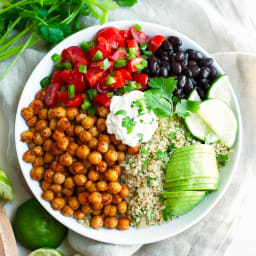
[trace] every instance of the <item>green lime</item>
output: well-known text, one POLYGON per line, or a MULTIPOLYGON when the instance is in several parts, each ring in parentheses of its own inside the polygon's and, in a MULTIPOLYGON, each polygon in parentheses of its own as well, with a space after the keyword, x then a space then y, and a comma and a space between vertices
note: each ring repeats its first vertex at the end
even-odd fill
POLYGON ((67 232, 67 229, 50 215, 48 213, 39 203, 36 199, 30 199, 22 204, 17 210, 15 215, 13 224, 14 230, 17 240, 19 240, 23 246, 32 250, 44 247, 57 248, 61 243, 65 237, 67 232))
POLYGON ((13 200, 14 195, 13 194, 13 190, 12 185, 9 179, 2 169, 0 169, 0 198, 7 200, 13 200))
POLYGON ((63 256, 65 255, 61 252, 57 250, 49 248, 40 248, 42 249, 38 249, 29 254, 28 256, 63 256))

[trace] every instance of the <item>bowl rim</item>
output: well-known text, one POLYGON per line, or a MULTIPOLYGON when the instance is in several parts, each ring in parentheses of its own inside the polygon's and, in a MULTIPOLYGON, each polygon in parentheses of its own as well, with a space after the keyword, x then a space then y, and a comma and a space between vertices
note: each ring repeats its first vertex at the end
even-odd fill
MULTIPOLYGON (((75 232, 85 237, 106 243, 125 245, 146 244, 163 240, 177 235, 192 227, 202 219, 213 209, 223 196, 231 182, 238 165, 241 153, 242 145, 242 129, 243 131, 241 113, 237 98, 235 94, 232 86, 230 86, 230 90, 234 102, 238 123, 238 133, 236 142, 237 146, 237 151, 233 166, 229 176, 223 187, 222 191, 218 191, 218 194, 211 204, 205 209, 189 223, 178 230, 155 237, 147 238, 141 237, 140 242, 134 241, 133 242, 127 241, 117 241, 110 236, 105 236, 102 238, 97 234, 90 234, 90 228, 84 227, 84 230, 89 230, 87 232, 75 229, 71 222, 58 219, 58 214, 53 209, 49 209, 46 204, 49 203, 41 199, 40 195, 36 194, 33 190, 33 186, 29 185, 32 179, 26 177, 22 166, 24 163, 18 145, 20 138, 19 121, 20 117, 21 101, 26 87, 30 82, 31 79, 45 59, 50 59, 51 55, 57 51, 55 49, 60 47, 65 48, 65 43, 73 38, 78 37, 89 31, 93 32, 96 34, 98 30, 108 26, 123 27, 129 27, 135 24, 139 24, 142 26, 149 26, 153 29, 158 29, 168 31, 168 33, 173 34, 180 37, 187 42, 190 43, 200 50, 205 56, 213 58, 207 51, 196 42, 184 34, 166 26, 154 23, 137 20, 124 20, 118 21, 109 22, 103 25, 94 25, 79 31, 76 33, 68 37, 51 49, 41 60, 36 66, 30 75, 22 91, 17 108, 15 123, 15 143, 18 160, 20 168, 25 180, 33 195, 48 212, 52 216, 55 218, 65 226, 75 232)), ((214 65, 220 74, 224 74, 224 72, 217 62, 214 60, 214 65)), ((160 225, 167 225, 164 223, 160 225)))

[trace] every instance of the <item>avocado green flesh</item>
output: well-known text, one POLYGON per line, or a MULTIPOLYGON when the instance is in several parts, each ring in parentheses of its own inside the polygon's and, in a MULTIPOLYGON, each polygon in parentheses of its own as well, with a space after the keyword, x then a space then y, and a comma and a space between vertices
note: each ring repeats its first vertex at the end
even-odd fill
POLYGON ((187 197, 191 196, 193 197, 200 196, 204 196, 206 192, 204 191, 185 191, 169 192, 165 192, 165 190, 162 194, 164 198, 175 197, 187 197))
POLYGON ((206 144, 192 144, 194 145, 185 146, 178 148, 177 147, 174 153, 174 154, 176 153, 185 152, 183 153, 192 152, 195 150, 204 152, 208 152, 214 154, 215 154, 214 148, 210 145, 206 144))
POLYGON ((171 156, 169 164, 173 163, 171 162, 176 162, 174 163, 185 160, 200 159, 198 160, 202 159, 206 159, 208 158, 212 159, 216 159, 216 156, 212 154, 208 153, 200 152, 196 152, 192 154, 176 154, 176 155, 174 154, 171 156))
POLYGON ((199 178, 193 178, 180 180, 169 182, 166 179, 165 186, 168 187, 179 186, 195 184, 202 184, 207 183, 214 184, 218 183, 218 179, 214 178, 201 177, 199 178))
POLYGON ((186 190, 194 191, 192 190, 198 191, 213 190, 217 190, 218 188, 218 184, 192 184, 190 185, 179 186, 173 187, 164 187, 164 189, 171 191, 188 191, 186 190))

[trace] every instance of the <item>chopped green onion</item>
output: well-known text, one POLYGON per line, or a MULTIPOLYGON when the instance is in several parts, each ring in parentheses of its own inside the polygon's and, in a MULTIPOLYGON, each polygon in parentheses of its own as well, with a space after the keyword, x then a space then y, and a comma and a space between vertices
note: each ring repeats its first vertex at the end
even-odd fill
POLYGON ((125 59, 121 59, 119 60, 114 62, 114 68, 118 69, 123 67, 127 65, 125 64, 127 64, 125 59))
POLYGON ((43 78, 40 82, 41 88, 47 89, 50 84, 51 79, 49 78, 51 77, 47 76, 43 78))
POLYGON ((51 58, 55 63, 60 63, 61 60, 61 56, 58 54, 56 53, 52 55, 51 58))
POLYGON ((86 90, 88 91, 86 92, 88 97, 90 101, 94 101, 93 100, 98 94, 97 90, 93 89, 88 89, 90 90, 86 90))
POLYGON ((114 93, 112 92, 108 92, 107 95, 108 97, 112 98, 114 95, 114 93))
POLYGON ((85 74, 86 74, 87 70, 87 66, 85 65, 79 65, 79 72, 85 74))
POLYGON ((138 90, 142 88, 142 86, 138 83, 135 82, 135 81, 132 81, 128 82, 128 87, 130 87, 132 89, 137 89, 138 90))
POLYGON ((87 111, 89 115, 95 115, 97 110, 94 106, 90 106, 87 111))
POLYGON ((144 51, 147 49, 149 43, 142 43, 144 42, 140 43, 140 49, 144 51))
POLYGON ((81 107, 84 111, 88 109, 90 107, 91 107, 92 104, 91 103, 88 99, 86 99, 83 101, 83 105, 82 103, 81 107))
POLYGON ((71 63, 67 61, 68 62, 66 62, 63 64, 66 70, 72 69, 72 64, 71 63))
POLYGON ((83 41, 80 46, 80 47, 85 53, 89 50, 90 50, 91 47, 94 46, 95 42, 93 41, 88 41, 90 42, 83 41))
POLYGON ((137 31, 141 31, 142 29, 140 25, 139 24, 135 24, 135 26, 133 27, 135 27, 137 31))
POLYGON ((147 57, 149 57, 153 55, 154 54, 150 51, 143 51, 143 55, 147 57))
POLYGON ((116 83, 116 79, 113 77, 109 75, 106 80, 106 84, 109 85, 116 83))
POLYGON ((102 62, 101 69, 106 70, 110 67, 110 64, 108 58, 107 58, 102 62))
POLYGON ((116 112, 115 115, 115 116, 120 115, 124 115, 125 116, 127 112, 125 111, 127 110, 120 110, 116 112))
POLYGON ((141 62, 136 65, 136 68, 138 72, 140 72, 145 68, 147 67, 147 62, 144 58, 141 62))
POLYGON ((127 59, 130 60, 136 58, 136 52, 135 48, 128 48, 128 55, 127 59))
POLYGON ((103 59, 103 55, 102 51, 98 50, 97 51, 94 56, 93 59, 93 61, 98 61, 103 59))
POLYGON ((58 63, 54 65, 54 68, 57 70, 63 70, 65 68, 63 64, 62 63, 58 63))
POLYGON ((70 99, 74 98, 75 94, 75 86, 73 83, 72 85, 68 85, 68 95, 70 99))

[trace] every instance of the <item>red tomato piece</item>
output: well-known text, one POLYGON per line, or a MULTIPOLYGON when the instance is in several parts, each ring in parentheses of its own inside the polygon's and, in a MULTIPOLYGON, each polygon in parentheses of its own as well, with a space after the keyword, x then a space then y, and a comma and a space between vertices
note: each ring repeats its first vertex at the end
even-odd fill
POLYGON ((115 61, 126 58, 127 57, 127 53, 125 49, 120 49, 116 50, 110 57, 110 60, 111 58, 114 62, 115 61))
MULTIPOLYGON (((95 62, 91 62, 90 67, 91 68, 95 68, 104 70, 103 69, 103 61, 93 61, 95 62)), ((108 63, 109 61, 109 66, 107 70, 109 70, 113 68, 114 64, 114 62, 109 60, 108 63)))
POLYGON ((57 93, 60 89, 61 85, 58 83, 52 83, 48 88, 46 92, 45 101, 46 105, 50 107, 55 107, 56 104, 58 99, 57 98, 57 93))
POLYGON ((127 40, 127 44, 128 48, 135 48, 136 53, 136 57, 139 57, 140 55, 140 49, 138 44, 135 39, 131 39, 133 40, 127 40))
POLYGON ((129 61, 128 66, 128 68, 131 74, 132 73, 137 72, 137 67, 135 66, 144 60, 144 59, 140 57, 133 59, 129 61))
POLYGON ((68 100, 69 100, 69 96, 67 91, 57 91, 57 97, 58 101, 63 101, 64 102, 68 100))
POLYGON ((78 93, 84 91, 85 87, 85 78, 84 74, 80 73, 79 70, 75 69, 73 70, 63 70, 60 75, 63 80, 68 84, 73 84, 75 85, 75 89, 76 93, 78 93))
POLYGON ((103 77, 106 71, 96 68, 90 68, 87 70, 86 77, 88 82, 91 87, 94 87, 99 80, 103 77))
POLYGON ((96 106, 101 106, 101 105, 105 107, 105 108, 109 108, 111 102, 111 98, 109 98, 105 93, 101 93, 97 95, 94 99, 93 104, 96 106))
POLYGON ((130 30, 120 30, 119 32, 124 39, 127 40, 132 39, 132 36, 130 30))
POLYGON ((68 107, 77 107, 81 106, 83 102, 83 98, 81 94, 77 94, 76 96, 71 99, 69 99, 69 100, 65 102, 65 105, 68 107))
POLYGON ((133 79, 135 81, 141 85, 143 87, 139 90, 143 90, 146 86, 148 81, 148 75, 146 74, 134 74, 133 79))
POLYGON ((161 35, 157 35, 154 37, 153 38, 149 44, 148 48, 150 52, 151 50, 153 54, 161 45, 165 39, 167 37, 165 37, 161 35))
POLYGON ((151 37, 147 35, 143 32, 142 31, 138 31, 135 27, 136 26, 134 26, 130 28, 130 30, 132 37, 139 43, 143 43, 141 42, 145 43, 150 41, 151 39, 151 37))
POLYGON ((100 50, 103 54, 103 58, 105 58, 109 56, 111 52, 111 45, 104 37, 100 37, 96 40, 98 41, 97 50, 100 50))
POLYGON ((118 29, 114 27, 107 27, 98 31, 98 33, 96 35, 96 41, 98 41, 98 38, 102 37, 106 39, 110 45, 112 49, 115 49, 122 45, 119 45, 120 41, 122 44, 123 38, 118 29))
POLYGON ((119 70, 114 70, 114 77, 116 81, 115 83, 110 86, 112 87, 116 87, 120 88, 124 86, 125 86, 125 79, 122 72, 119 70))
POLYGON ((56 70, 53 75, 51 81, 52 85, 54 83, 59 83, 57 84, 63 85, 64 83, 60 76, 60 75, 62 71, 63 70, 56 70))
POLYGON ((97 51, 97 47, 96 46, 92 46, 91 48, 87 53, 86 59, 87 57, 91 62, 94 56, 97 51))
POLYGON ((61 62, 63 63, 67 61, 69 61, 77 68, 79 68, 79 65, 87 65, 87 62, 85 58, 84 53, 78 46, 72 46, 68 48, 63 50, 61 55, 62 57, 62 58, 61 62))
POLYGON ((119 69, 119 70, 122 74, 124 78, 125 79, 131 81, 133 79, 131 74, 127 69, 121 68, 123 69, 119 69))

